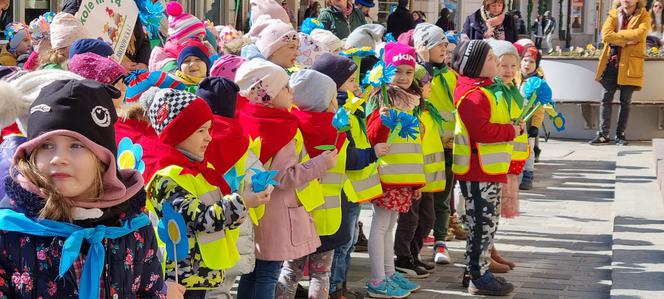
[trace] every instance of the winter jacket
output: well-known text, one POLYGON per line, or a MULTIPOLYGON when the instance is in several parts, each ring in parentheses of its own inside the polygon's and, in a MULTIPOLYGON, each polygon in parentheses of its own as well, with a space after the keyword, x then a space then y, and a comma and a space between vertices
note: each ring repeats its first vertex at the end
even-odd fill
POLYGON ((353 7, 353 10, 347 20, 341 11, 332 6, 323 9, 320 13, 318 19, 323 25, 325 29, 330 31, 340 39, 347 38, 349 34, 359 26, 366 24, 366 20, 362 12, 357 8, 353 7))
POLYGON ((618 76, 616 84, 636 86, 638 91, 643 87, 644 66, 644 62, 646 47, 646 38, 651 26, 651 15, 643 8, 639 8, 628 22, 627 29, 623 30, 618 30, 622 17, 617 9, 610 10, 607 18, 602 28, 602 40, 604 44, 604 48, 600 57, 596 77, 598 81, 601 79, 611 56, 612 46, 619 46, 618 76), (629 41, 637 43, 628 46, 629 41))
POLYGON ((17 60, 15 55, 11 53, 7 50, 7 45, 3 46, 0 52, 0 65, 3 66, 16 66, 17 64, 17 60))
MULTIPOLYGON (((480 40, 484 39, 484 35, 488 29, 486 23, 482 17, 480 9, 479 8, 476 12, 468 16, 464 24, 463 28, 463 32, 472 40, 480 40)), ((514 20, 512 16, 508 13, 506 13, 503 23, 503 27, 505 32, 505 40, 513 43, 518 40, 518 34, 514 20)))
POLYGON ((491 116, 491 108, 486 96, 477 86, 483 87, 494 83, 493 80, 484 78, 472 78, 459 75, 454 93, 455 105, 462 96, 466 96, 457 109, 458 115, 468 131, 468 142, 471 146, 471 150, 470 169, 465 175, 455 175, 455 179, 461 181, 492 182, 507 183, 506 175, 490 175, 483 172, 480 166, 477 151, 476 143, 485 143, 508 142, 512 141, 516 137, 512 124, 496 124, 488 122, 491 116), (477 89, 467 94, 466 93, 473 89, 477 89))
MULTIPOLYGON (((85 257, 88 251, 89 245, 83 241, 80 256, 62 278, 58 278, 58 271, 65 238, 59 237, 41 237, 18 232, 0 231, 0 298, 78 298, 79 281, 85 257)), ((163 284, 161 264, 157 256, 158 251, 154 228, 147 225, 127 235, 114 239, 103 239, 106 262, 102 271, 100 286, 100 298, 163 298, 163 284)), ((145 191, 141 190, 127 201, 116 206, 104 209, 101 218, 74 221, 74 224, 83 227, 94 227, 99 225, 112 226, 121 226, 121 221, 135 217, 142 213, 145 205, 145 191)), ((44 200, 37 195, 26 190, 12 179, 7 177, 5 184, 7 194, 0 203, 0 209, 10 209, 35 219, 44 205, 44 200)), ((144 183, 135 173, 131 178, 125 178, 125 184, 134 185, 144 183)))
POLYGON ((411 14, 408 9, 400 6, 398 6, 393 13, 390 14, 387 19, 387 23, 386 34, 391 32, 395 39, 400 37, 399 36, 403 33, 415 28, 415 24, 412 18, 411 14))
POLYGON ((169 148, 169 147, 161 143, 156 133, 149 123, 131 119, 118 119, 115 125, 116 135, 116 142, 119 143, 122 138, 126 137, 132 140, 133 144, 140 144, 143 150, 142 160, 145 164, 145 170, 142 175, 145 182, 148 182, 157 170, 157 164, 163 152, 169 148))
MULTIPOLYGON (((0 182, 4 182, 5 178, 10 176, 9 170, 10 171, 12 160, 17 148, 27 140, 27 138, 21 135, 10 135, 6 136, 0 145, 0 182)), ((0 183, 0 199, 5 197, 5 184, 0 183)))

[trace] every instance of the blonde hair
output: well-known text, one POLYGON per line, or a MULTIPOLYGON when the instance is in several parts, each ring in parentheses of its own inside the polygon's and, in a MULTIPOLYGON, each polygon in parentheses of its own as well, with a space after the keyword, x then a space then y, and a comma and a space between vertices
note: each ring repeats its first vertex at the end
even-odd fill
POLYGON ((486 9, 487 9, 489 5, 496 3, 502 3, 505 7, 505 0, 483 0, 482 3, 483 7, 486 9))
POLYGON ((69 46, 64 48, 54 49, 49 49, 45 56, 40 56, 40 60, 39 63, 41 67, 48 64, 57 64, 63 66, 64 69, 64 63, 68 60, 69 50, 69 46))
MULTIPOLYGON (((645 8, 646 6, 646 1, 644 0, 638 0, 637 7, 637 9, 641 8, 645 8)), ((613 8, 619 8, 621 4, 620 0, 614 0, 613 3, 613 8)))
POLYGON ((124 120, 128 119, 142 121, 149 123, 149 119, 146 114, 145 110, 139 102, 133 102, 129 103, 125 103, 116 109, 118 117, 124 120))
MULTIPOLYGON (((38 150, 34 150, 28 157, 24 157, 18 160, 13 167, 20 174, 36 186, 45 201, 44 207, 39 211, 39 218, 60 221, 73 222, 73 209, 75 205, 73 200, 65 197, 57 190, 50 179, 42 174, 39 170, 36 161, 36 154, 38 150)), ((95 155, 95 159, 98 171, 93 183, 95 198, 100 199, 103 194, 103 174, 106 167, 95 155)), ((10 173, 16 173, 14 170, 10 173)))

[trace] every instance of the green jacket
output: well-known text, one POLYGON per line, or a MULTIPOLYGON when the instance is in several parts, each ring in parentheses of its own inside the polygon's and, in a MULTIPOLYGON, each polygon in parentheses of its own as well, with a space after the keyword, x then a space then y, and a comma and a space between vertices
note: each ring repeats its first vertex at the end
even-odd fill
POLYGON ((356 28, 362 25, 366 24, 366 20, 362 12, 358 9, 354 8, 348 20, 347 20, 340 11, 333 7, 325 7, 320 13, 318 19, 323 25, 325 29, 330 31, 340 39, 344 39, 356 28))

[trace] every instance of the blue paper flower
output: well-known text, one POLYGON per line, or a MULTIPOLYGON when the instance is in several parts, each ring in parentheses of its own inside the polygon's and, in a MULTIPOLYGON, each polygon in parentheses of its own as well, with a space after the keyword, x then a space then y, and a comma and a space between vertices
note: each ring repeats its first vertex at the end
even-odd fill
POLYGON ((138 171, 142 174, 145 170, 145 164, 142 159, 143 151, 141 144, 134 144, 129 137, 123 137, 118 146, 117 163, 118 169, 134 169, 138 171))
POLYGON ((397 42, 397 41, 394 37, 392 33, 393 32, 388 32, 390 33, 385 34, 385 42, 388 43, 393 42, 397 42))
POLYGON ((535 76, 528 79, 524 85, 524 93, 527 99, 530 99, 534 92, 536 93, 537 99, 536 101, 542 105, 550 104, 553 105, 552 95, 552 91, 550 87, 547 82, 538 77, 535 76))
POLYGON ((160 24, 164 14, 164 7, 160 1, 142 0, 137 0, 136 3, 139 11, 138 16, 139 20, 145 27, 151 39, 155 39, 159 37, 159 32, 160 24))
POLYGON ((338 132, 345 132, 350 130, 350 126, 348 113, 344 107, 342 107, 338 109, 338 110, 335 114, 332 121, 332 125, 337 131, 338 132))
POLYGON ((555 129, 559 132, 564 131, 566 128, 566 120, 563 114, 559 112, 555 117, 552 117, 552 121, 555 129))
POLYGON ((162 216, 159 221, 157 230, 159 238, 166 244, 166 253, 167 261, 181 261, 188 257, 189 243, 185 221, 181 214, 177 213, 173 207, 169 202, 164 201, 162 205, 162 216))
POLYGON ((399 132, 400 137, 408 139, 408 138, 417 139, 417 135, 419 134, 419 122, 418 118, 410 114, 404 112, 400 112, 398 118, 401 124, 401 128, 399 132))
POLYGON ((393 65, 386 66, 384 62, 381 60, 366 74, 364 79, 362 83, 366 85, 366 84, 370 84, 375 87, 378 87, 385 84, 386 85, 390 83, 396 72, 397 68, 393 65))
POLYGON ((303 22, 301 26, 301 32, 305 33, 306 34, 311 34, 311 32, 315 29, 324 29, 324 27, 317 18, 306 18, 303 22))
POLYGON ((394 130, 396 128, 400 121, 397 113, 395 109, 390 109, 389 111, 389 115, 381 115, 381 120, 383 124, 384 125, 390 129, 390 131, 394 130))
POLYGON ((269 185, 277 186, 280 184, 272 179, 277 175, 278 171, 276 170, 263 171, 263 170, 252 168, 255 173, 251 178, 253 187, 252 189, 254 193, 263 192, 269 185))
POLYGON ((228 184, 231 190, 231 192, 235 192, 234 193, 238 191, 241 185, 242 181, 245 176, 245 175, 238 176, 236 167, 232 167, 231 169, 224 174, 224 178, 228 184))
POLYGON ((339 53, 339 55, 350 58, 353 57, 358 57, 362 58, 376 55, 376 52, 370 47, 364 47, 360 48, 352 48, 344 50, 339 53))

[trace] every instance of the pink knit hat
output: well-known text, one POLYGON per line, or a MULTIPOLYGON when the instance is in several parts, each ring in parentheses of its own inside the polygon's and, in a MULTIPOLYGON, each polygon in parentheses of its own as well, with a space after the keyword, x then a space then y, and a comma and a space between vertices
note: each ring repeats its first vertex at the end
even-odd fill
POLYGON ((409 46, 398 43, 392 42, 385 45, 384 60, 387 65, 392 65, 397 66, 404 65, 408 65, 415 68, 416 62, 415 56, 416 54, 415 49, 409 46))
POLYGON ((229 79, 235 81, 237 71, 242 64, 247 61, 243 57, 234 55, 224 55, 217 59, 211 68, 210 76, 215 77, 221 77, 229 79))
POLYGON ((76 40, 91 37, 85 28, 76 17, 68 13, 60 12, 54 17, 50 27, 50 38, 52 49, 56 49, 65 48, 71 46, 76 40))
POLYGON ((97 54, 88 52, 88 53, 77 54, 73 56, 68 65, 68 70, 85 78, 97 81, 104 84, 114 84, 115 82, 126 74, 126 71, 121 65, 109 58, 101 56, 97 54))
POLYGON ((175 40, 180 41, 192 37, 205 36, 205 25, 201 20, 190 14, 184 12, 181 4, 174 1, 167 4, 166 11, 169 17, 168 16, 169 29, 168 27, 169 40, 175 40))
POLYGON ((402 44, 405 45, 412 47, 414 46, 414 29, 412 29, 408 31, 403 33, 398 37, 397 41, 402 44))
POLYGON ((274 0, 250 0, 251 14, 251 18, 252 24, 255 24, 258 17, 264 15, 268 15, 272 19, 277 19, 287 24, 290 24, 290 19, 287 13, 283 7, 279 3, 274 0))
POLYGON ((274 22, 270 22, 259 34, 255 43, 258 49, 267 60, 276 51, 287 44, 292 43, 299 47, 298 34, 290 25, 279 21, 274 22))

